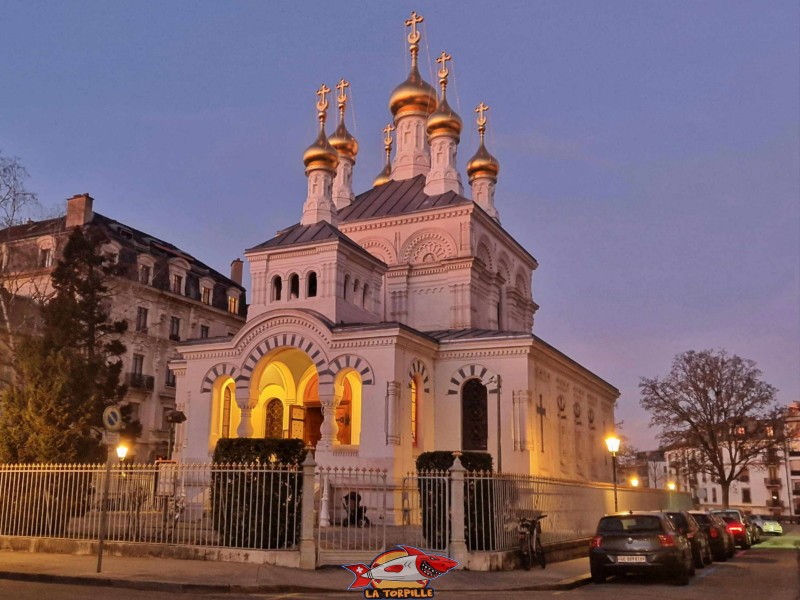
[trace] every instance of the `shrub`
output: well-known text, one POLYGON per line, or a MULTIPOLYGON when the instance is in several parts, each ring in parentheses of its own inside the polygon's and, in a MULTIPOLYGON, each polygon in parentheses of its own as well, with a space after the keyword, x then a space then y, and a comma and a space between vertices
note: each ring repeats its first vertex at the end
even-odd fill
MULTIPOLYGON (((491 454, 479 452, 464 452, 461 456, 461 462, 467 472, 464 483, 465 539, 469 550, 485 550, 493 548, 495 535, 493 497, 491 493, 491 479, 474 478, 475 472, 491 472, 493 467, 491 454)), ((446 502, 448 480, 422 477, 418 479, 422 516, 423 537, 430 546, 437 549, 446 547, 451 526, 449 516, 450 507, 446 502)), ((421 453, 416 462, 418 471, 447 471, 455 461, 454 452, 444 451, 421 453)))
POLYGON ((281 548, 294 545, 299 540, 302 490, 302 471, 299 467, 307 455, 302 440, 233 438, 219 440, 214 453, 213 462, 221 467, 213 471, 212 493, 212 510, 213 522, 223 545, 254 548, 281 548), (289 469, 261 470, 248 470, 247 465, 288 465, 289 469), (222 468, 228 464, 236 464, 241 467, 235 471, 222 468))

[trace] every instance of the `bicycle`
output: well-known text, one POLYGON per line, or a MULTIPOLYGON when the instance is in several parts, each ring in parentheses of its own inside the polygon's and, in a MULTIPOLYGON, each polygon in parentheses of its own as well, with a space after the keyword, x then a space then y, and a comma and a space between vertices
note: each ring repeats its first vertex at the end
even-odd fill
POLYGON ((548 515, 542 514, 534 517, 530 518, 521 517, 517 527, 521 561, 525 570, 530 570, 534 558, 543 570, 546 566, 546 559, 541 540, 541 521, 548 515))

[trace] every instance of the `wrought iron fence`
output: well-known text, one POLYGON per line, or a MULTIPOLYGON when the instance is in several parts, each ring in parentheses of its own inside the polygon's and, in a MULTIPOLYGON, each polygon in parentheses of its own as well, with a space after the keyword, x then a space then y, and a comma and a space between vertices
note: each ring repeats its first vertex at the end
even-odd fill
POLYGON ((450 480, 448 471, 422 471, 408 474, 403 480, 401 502, 401 532, 403 544, 438 551, 446 554, 449 550, 449 544, 451 537, 450 500, 450 480))
POLYGON ((388 501, 391 492, 386 469, 319 467, 317 471, 317 484, 319 491, 319 514, 317 537, 317 547, 321 564, 336 563, 339 557, 353 557, 355 553, 374 554, 386 548, 386 528, 388 501))
MULTIPOLYGON (((111 470, 106 508, 108 516, 106 540, 117 541, 249 549, 294 549, 298 542, 301 510, 302 472, 298 467, 272 464, 184 464, 162 463, 153 465, 116 465, 111 470)), ((105 465, 0 465, 0 535, 31 536, 72 539, 97 539, 99 535, 106 470, 105 465)))

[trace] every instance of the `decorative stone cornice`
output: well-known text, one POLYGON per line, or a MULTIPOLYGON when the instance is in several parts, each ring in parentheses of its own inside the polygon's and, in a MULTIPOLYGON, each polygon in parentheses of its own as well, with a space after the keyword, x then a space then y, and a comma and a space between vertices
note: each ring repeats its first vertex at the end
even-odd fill
POLYGON ((473 212, 473 206, 471 202, 468 204, 458 205, 458 208, 447 208, 431 209, 428 211, 420 211, 404 215, 400 215, 394 218, 390 217, 382 217, 361 221, 339 223, 338 228, 344 233, 363 231, 375 229, 382 229, 396 226, 416 223, 433 221, 448 218, 467 215, 473 212))

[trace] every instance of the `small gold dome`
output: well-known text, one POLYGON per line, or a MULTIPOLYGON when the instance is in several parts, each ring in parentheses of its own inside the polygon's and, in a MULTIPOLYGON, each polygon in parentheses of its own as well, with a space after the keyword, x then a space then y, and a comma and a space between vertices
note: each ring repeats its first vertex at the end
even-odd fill
POLYGON ((323 169, 335 173, 339 160, 338 152, 330 143, 325 133, 323 124, 321 124, 319 133, 316 139, 305 151, 303 155, 303 161, 306 168, 306 173, 312 170, 323 169))
POLYGON ((460 140, 460 134, 463 124, 461 119, 457 113, 450 107, 444 94, 437 108, 427 119, 426 128, 428 134, 431 138, 443 135, 449 135, 455 138, 457 144, 460 140))
POLYGON ((416 65, 413 63, 408 79, 395 88, 390 97, 389 106, 391 113, 395 118, 409 112, 420 112, 428 115, 435 111, 437 104, 437 95, 435 89, 422 78, 416 65))
POLYGON ((373 187, 377 187, 385 184, 392 181, 391 174, 391 164, 387 162, 384 168, 373 181, 373 187))
POLYGON ((498 175, 500 166, 498 160, 488 152, 482 140, 477 151, 467 164, 467 172, 470 182, 474 179, 480 177, 490 177, 496 180, 498 175))
POLYGON ((341 121, 337 127, 333 135, 329 139, 330 144, 337 150, 340 155, 345 156, 355 161, 355 158, 358 152, 358 142, 348 131, 343 121, 341 121))

